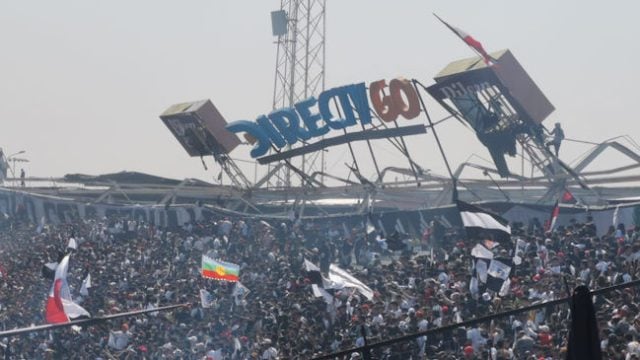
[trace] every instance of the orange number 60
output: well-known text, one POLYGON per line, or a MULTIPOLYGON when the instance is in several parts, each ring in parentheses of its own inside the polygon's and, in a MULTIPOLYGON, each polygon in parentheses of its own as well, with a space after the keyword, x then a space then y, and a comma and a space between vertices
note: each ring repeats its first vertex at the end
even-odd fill
POLYGON ((412 119, 418 116, 420 112, 420 103, 415 89, 409 80, 402 78, 396 78, 390 81, 389 88, 389 95, 385 95, 383 91, 387 85, 385 80, 380 80, 370 84, 370 96, 371 102, 375 111, 382 120, 386 122, 391 122, 396 120, 400 114, 406 119, 412 119))

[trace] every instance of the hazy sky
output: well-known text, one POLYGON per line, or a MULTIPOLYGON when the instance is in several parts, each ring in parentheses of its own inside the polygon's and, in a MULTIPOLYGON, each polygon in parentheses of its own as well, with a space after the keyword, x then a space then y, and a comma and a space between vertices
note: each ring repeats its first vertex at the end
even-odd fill
MULTIPOLYGON (((172 103, 210 98, 228 120, 252 119, 271 110, 276 48, 271 32, 270 11, 278 9, 279 0, 244 1, 68 1, 0 1, 0 100, 0 145, 8 154, 26 149, 28 176, 61 176, 67 173, 97 174, 125 170, 146 172, 176 178, 197 177, 211 182, 219 170, 204 170, 198 158, 190 158, 157 117, 172 103)), ((451 60, 472 56, 472 52, 430 14, 434 12, 479 39, 489 51, 509 48, 557 109, 544 123, 548 128, 560 120, 569 138, 596 142, 622 134, 637 135, 640 125, 634 111, 640 100, 638 64, 640 49, 637 17, 640 1, 558 1, 417 1, 327 0, 326 87, 405 76, 431 85, 433 76, 451 60)), ((454 167, 474 153, 485 158, 490 157, 472 133, 454 120, 438 128, 454 167)), ((431 134, 411 138, 410 149, 418 163, 441 174, 446 173, 431 134)), ((329 150, 327 164, 339 173, 348 160, 344 146, 329 150)), ((569 162, 588 149, 585 145, 565 144, 560 156, 569 162)), ((390 145, 378 142, 376 148, 385 160, 393 164, 394 153, 390 145)), ((237 148, 231 156, 248 159, 249 146, 237 148)), ((437 119, 445 115, 434 102, 428 103, 437 119)), ((254 167, 242 164, 248 173, 254 167)))

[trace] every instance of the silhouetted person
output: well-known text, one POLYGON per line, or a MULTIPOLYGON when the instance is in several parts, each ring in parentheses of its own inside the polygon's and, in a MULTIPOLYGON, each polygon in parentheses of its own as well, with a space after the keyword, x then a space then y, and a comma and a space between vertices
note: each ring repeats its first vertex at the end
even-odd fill
POLYGON ((558 157, 559 151, 560 146, 565 137, 564 133, 561 127, 560 123, 556 123, 554 129, 553 129, 550 134, 554 137, 553 138, 547 145, 553 145, 555 150, 555 154, 557 158, 558 157))
POLYGON ((21 169, 21 172, 20 177, 21 181, 20 183, 21 187, 25 187, 25 179, 26 175, 24 169, 21 169))
POLYGON ((595 310, 589 290, 586 286, 578 286, 574 291, 571 304, 571 317, 570 330, 567 348, 566 360, 602 360, 601 346, 595 310))

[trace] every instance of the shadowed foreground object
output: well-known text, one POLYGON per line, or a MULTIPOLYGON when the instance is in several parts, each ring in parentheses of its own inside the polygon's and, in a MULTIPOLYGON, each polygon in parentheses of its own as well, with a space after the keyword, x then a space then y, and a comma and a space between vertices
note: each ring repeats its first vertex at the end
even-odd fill
POLYGON ((578 286, 574 291, 571 306, 571 326, 568 343, 567 360, 602 360, 602 356, 594 307, 589 290, 586 286, 578 286))

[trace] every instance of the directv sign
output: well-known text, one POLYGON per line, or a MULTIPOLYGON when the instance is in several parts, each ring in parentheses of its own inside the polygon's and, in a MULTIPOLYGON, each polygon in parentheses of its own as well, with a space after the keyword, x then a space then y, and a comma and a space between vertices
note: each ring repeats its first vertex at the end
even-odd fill
MULTIPOLYGON (((278 149, 327 134, 332 130, 340 130, 359 124, 365 125, 373 123, 365 83, 359 83, 330 89, 320 94, 317 99, 312 97, 297 103, 292 107, 276 110, 267 115, 260 115, 255 122, 244 120, 235 121, 226 125, 226 129, 234 133, 245 132, 245 138, 254 145, 250 153, 254 159, 265 155, 272 146, 278 149), (333 112, 331 104, 335 102, 338 111, 333 112)), ((387 122, 396 120, 400 114, 408 120, 417 117, 421 111, 416 91, 410 82, 404 79, 393 79, 389 84, 389 95, 384 95, 384 90, 387 86, 385 80, 380 80, 370 84, 369 93, 373 108, 381 119, 387 122)))

